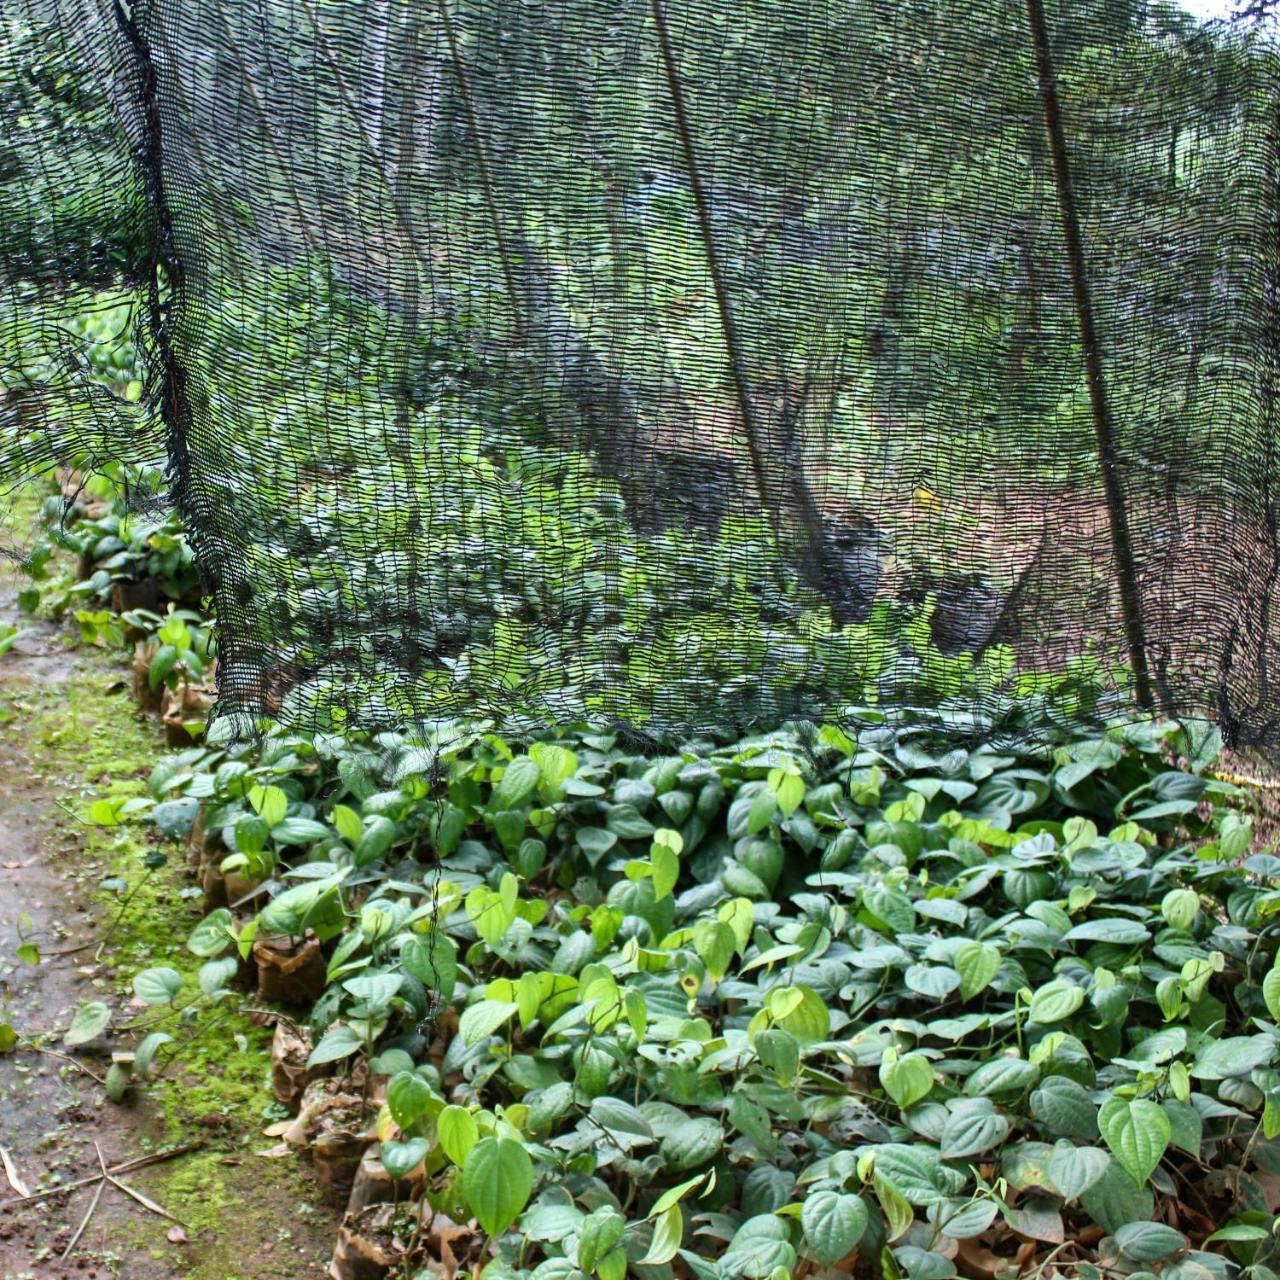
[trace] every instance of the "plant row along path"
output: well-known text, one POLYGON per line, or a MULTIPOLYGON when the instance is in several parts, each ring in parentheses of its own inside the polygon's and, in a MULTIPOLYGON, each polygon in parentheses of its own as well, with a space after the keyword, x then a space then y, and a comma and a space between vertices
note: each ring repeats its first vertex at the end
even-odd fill
MULTIPOLYGON (((280 1154, 309 1159, 318 1194, 345 1210, 331 1271, 336 1278, 481 1272, 491 1280, 792 1280, 831 1273, 934 1279, 1060 1274, 1194 1280, 1273 1279, 1280 1186, 1280 970, 1276 966, 1277 858, 1255 838, 1248 795, 1213 774, 1219 744, 1212 730, 1137 722, 1063 741, 1054 750, 944 749, 869 717, 812 733, 786 728, 739 743, 695 741, 665 755, 641 754, 615 735, 573 731, 524 742, 461 724, 435 742, 267 731, 247 747, 183 719, 215 656, 204 625, 162 604, 184 601, 172 531, 125 522, 104 538, 101 511, 88 538, 58 534, 81 558, 78 584, 42 582, 38 590, 73 613, 83 635, 111 646, 135 632, 135 688, 144 702, 163 690, 171 736, 197 735, 130 784, 102 787, 78 809, 105 845, 152 849, 190 867, 183 898, 200 911, 135 966, 130 1004, 89 992, 66 1024, 72 1042, 111 1037, 133 1055, 113 1064, 112 1091, 127 1099, 207 1077, 211 1054, 229 1051, 242 1004, 279 1006, 271 1063, 280 1154), (142 589, 157 607, 116 617, 105 605, 142 589)), ((267 1061, 250 1046, 245 1069, 260 1079, 267 1061)), ((237 1122, 262 1121, 246 1096, 237 1122)))
MULTIPOLYGON (((9 642, 0 663, 0 1150, 0 1275, 6 1280, 127 1277, 137 1280, 261 1280, 322 1275, 332 1246, 335 1216, 293 1162, 258 1158, 271 1143, 259 1131, 279 1117, 266 1076, 271 1029, 254 1024, 239 1004, 223 1006, 221 1020, 144 1092, 126 1091, 116 1103, 104 1083, 142 1035, 149 1008, 131 991, 137 969, 173 959, 201 908, 181 865, 145 828, 101 828, 85 821, 94 799, 136 796, 165 748, 155 725, 140 715, 125 693, 119 655, 91 646, 70 647, 67 628, 17 613, 14 600, 23 580, 0 562, 0 632, 9 642), (78 1010, 99 1004, 112 1010, 112 1027, 88 1040, 68 1033, 78 1010), (125 1185, 151 1202, 152 1209, 110 1182, 98 1190, 99 1152, 125 1185), (95 1208, 78 1240, 73 1237, 96 1198, 95 1208), (59 1196, 44 1193, 79 1182, 59 1196)), ((18 503, 2 534, 8 543, 29 536, 30 504, 18 503)))

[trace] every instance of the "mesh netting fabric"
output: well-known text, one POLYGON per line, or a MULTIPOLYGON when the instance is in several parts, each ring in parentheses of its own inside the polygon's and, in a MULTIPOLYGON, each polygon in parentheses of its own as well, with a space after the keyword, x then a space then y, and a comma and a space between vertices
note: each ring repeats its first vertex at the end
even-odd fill
POLYGON ((3 0, 0 83, 12 125, 0 144, 0 365, 5 461, 14 473, 70 457, 166 464, 219 619, 220 711, 316 728, 372 728, 487 715, 507 727, 589 721, 658 732, 843 717, 856 707, 933 710, 957 733, 1156 701, 1167 713, 1215 716, 1235 742, 1280 742, 1276 392, 1280 149, 1277 45, 1264 24, 1198 25, 1173 4, 1128 0, 954 0, 552 0, 142 0, 3 0), (146 395, 125 403, 96 389, 69 319, 105 293, 129 295, 152 376, 146 395))

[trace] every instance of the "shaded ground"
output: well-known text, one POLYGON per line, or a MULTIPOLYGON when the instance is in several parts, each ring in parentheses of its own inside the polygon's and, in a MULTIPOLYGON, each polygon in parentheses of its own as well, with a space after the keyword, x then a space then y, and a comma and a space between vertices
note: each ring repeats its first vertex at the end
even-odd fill
POLYGON ((297 1278, 322 1275, 331 1250, 336 1224, 294 1162, 263 1158, 257 1152, 274 1145, 258 1131, 276 1117, 268 1086, 268 1032, 234 1011, 183 1053, 166 1078, 114 1105, 101 1087, 113 1050, 131 1049, 137 1038, 126 1026, 143 1012, 128 986, 137 969, 176 958, 200 908, 177 858, 145 880, 144 844, 132 828, 92 828, 80 819, 92 798, 138 792, 162 748, 157 727, 136 715, 113 656, 67 646, 61 627, 17 617, 15 576, 0 567, 0 623, 19 623, 33 631, 0 659, 0 1019, 23 1039, 0 1059, 0 1141, 19 1180, 33 1192, 98 1172, 97 1143, 108 1165, 198 1141, 196 1151, 122 1176, 183 1223, 183 1230, 108 1185, 74 1251, 60 1260, 93 1199, 93 1186, 14 1206, 14 1191, 0 1168, 0 1280, 107 1280, 297 1278), (119 1028, 96 1043, 68 1050, 60 1036, 85 1000, 106 1001, 119 1028), (127 893, 137 888, 118 928, 100 944, 127 893), (17 954, 24 938, 39 945, 40 960, 17 954))

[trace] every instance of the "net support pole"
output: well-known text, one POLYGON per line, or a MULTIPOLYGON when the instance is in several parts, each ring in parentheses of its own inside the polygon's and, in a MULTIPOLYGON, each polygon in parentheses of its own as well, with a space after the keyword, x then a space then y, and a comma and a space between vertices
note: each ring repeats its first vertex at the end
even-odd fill
POLYGON ((459 92, 465 112, 481 189, 513 315, 517 336, 522 335, 525 329, 522 318, 521 296, 517 289, 509 245, 504 233, 494 185, 485 149, 471 85, 448 0, 438 0, 438 8, 459 92))
POLYGON ((1043 0, 1026 0, 1038 83, 1073 293, 1118 583, 1129 658, 1133 672, 1137 702, 1145 711, 1154 709, 1138 575, 1115 443, 1115 436, 1086 268, 1083 242, 1073 185, 1053 58, 1043 0))
POLYGON ((758 497, 770 523, 774 523, 776 514, 767 479, 765 442, 761 439, 746 371, 745 361, 716 244, 709 200, 703 181, 682 88, 679 69, 666 18, 664 0, 651 0, 651 8, 675 124, 696 209, 704 252, 716 299, 720 323, 745 435, 748 453, 758 497))

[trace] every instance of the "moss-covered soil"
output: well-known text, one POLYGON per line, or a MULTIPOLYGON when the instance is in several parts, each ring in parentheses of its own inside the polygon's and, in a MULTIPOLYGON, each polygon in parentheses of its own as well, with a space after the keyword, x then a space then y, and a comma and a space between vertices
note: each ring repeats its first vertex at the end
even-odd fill
POLYGON ((102 1085, 114 1051, 133 1049, 140 1025, 155 1015, 132 996, 131 978, 138 969, 177 961, 201 905, 176 849, 149 845, 137 827, 94 827, 83 820, 93 799, 138 793, 164 748, 156 725, 134 711, 117 655, 69 645, 69 631, 48 621, 17 618, 17 577, 0 565, 0 623, 19 623, 32 631, 0 659, 0 1049, 13 1030, 21 1039, 0 1056, 0 1142, 18 1179, 32 1192, 91 1175, 99 1168, 95 1143, 109 1164, 196 1143, 195 1150, 124 1175, 126 1181, 182 1223, 180 1228, 108 1185, 71 1255, 61 1260, 93 1198, 93 1186, 20 1205, 0 1168, 0 1279, 83 1278, 230 1280, 323 1275, 336 1225, 296 1161, 259 1154, 276 1144, 260 1130, 278 1118, 269 1089, 269 1028, 255 1024, 246 1008, 227 1008, 193 1029, 201 1033, 162 1077, 113 1104, 102 1085), (78 1006, 99 999, 113 1009, 112 1029, 98 1041, 68 1049, 61 1038, 78 1006), (171 855, 165 865, 149 872, 145 855, 156 847, 171 855))

